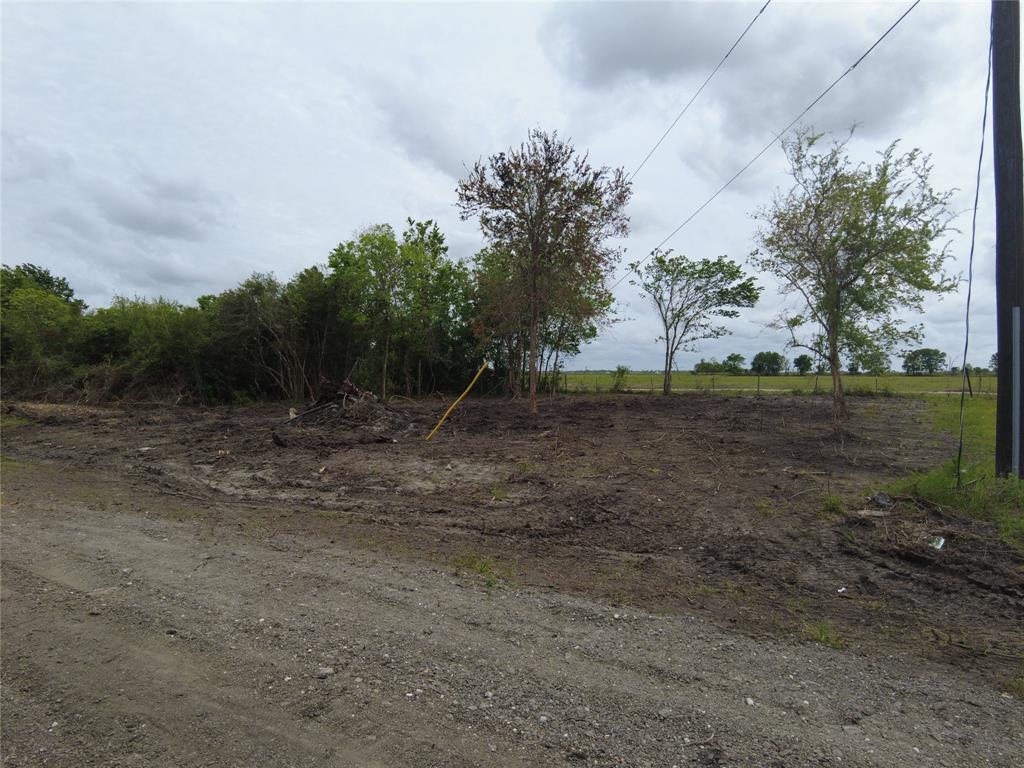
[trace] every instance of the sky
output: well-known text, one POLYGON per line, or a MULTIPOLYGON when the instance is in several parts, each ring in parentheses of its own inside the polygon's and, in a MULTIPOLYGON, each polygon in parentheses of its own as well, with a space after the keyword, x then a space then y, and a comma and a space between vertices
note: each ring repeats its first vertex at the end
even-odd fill
MULTIPOLYGON (((5 265, 32 262, 66 277, 90 306, 104 306, 116 295, 172 298, 184 302, 232 287, 256 270, 288 279, 367 225, 389 222, 399 230, 407 217, 437 220, 455 258, 469 260, 484 243, 475 221, 460 221, 455 205, 456 182, 477 159, 519 145, 532 127, 559 131, 598 164, 634 170, 760 7, 761 3, 372 4, 307 3, 0 3, 2 38, 0 257, 5 265)), ((635 179, 623 264, 644 256, 852 64, 911 3, 797 3, 774 0, 635 179)), ((853 159, 869 161, 892 141, 932 154, 934 186, 953 190, 958 232, 950 234, 948 272, 966 275, 988 47, 989 4, 924 2, 804 119, 802 125, 844 136, 857 125, 848 149, 853 159)), ((753 248, 754 212, 791 184, 782 150, 776 145, 665 246, 693 258, 723 255, 744 263, 753 248)), ((568 365, 575 369, 658 369, 662 353, 657 316, 625 279, 616 288, 617 320, 568 365)), ((969 361, 983 366, 995 350, 994 229, 991 155, 983 168, 975 261, 969 361)), ((727 322, 731 335, 681 353, 676 365, 686 370, 698 359, 785 349, 786 336, 768 326, 784 305, 772 277, 758 274, 764 292, 758 306, 727 322)), ((966 279, 957 293, 927 300, 924 313, 905 317, 924 326, 925 344, 962 358, 966 279)))

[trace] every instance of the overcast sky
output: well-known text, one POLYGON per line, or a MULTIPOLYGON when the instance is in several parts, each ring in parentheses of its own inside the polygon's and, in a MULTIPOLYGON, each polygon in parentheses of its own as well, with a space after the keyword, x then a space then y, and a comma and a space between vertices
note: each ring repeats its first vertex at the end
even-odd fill
MULTIPOLYGON (((589 152, 594 163, 634 169, 763 2, 750 3, 614 4, 66 4, 2 3, 2 259, 5 264, 33 262, 69 278, 77 293, 93 306, 106 305, 114 294, 166 297, 186 301, 231 287, 255 270, 287 279, 366 225, 387 221, 399 228, 407 216, 439 221, 455 258, 469 259, 482 244, 475 222, 460 222, 454 207, 456 181, 477 158, 522 142, 531 126, 555 130, 589 152)), ((860 55, 910 3, 786 3, 775 0, 635 180, 626 261, 644 256, 860 55)), ((935 186, 960 189, 953 200, 962 234, 952 236, 950 271, 965 273, 986 66, 989 3, 923 3, 805 119, 808 125, 841 133, 859 124, 851 152, 866 160, 894 139, 933 154, 935 186)), ((752 248, 752 212, 787 182, 783 152, 775 147, 667 245, 692 257, 726 255, 744 261, 752 248)), ((626 281, 616 289, 620 319, 569 366, 657 368, 661 356, 656 318, 626 281)), ((993 198, 990 155, 985 161, 976 254, 970 361, 984 364, 995 349, 993 198)), ((680 368, 702 358, 783 348, 785 338, 765 326, 780 309, 775 284, 760 276, 765 291, 757 308, 730 322, 734 334, 682 355, 680 368)), ((965 289, 929 302, 923 317, 927 345, 961 356, 965 289)))

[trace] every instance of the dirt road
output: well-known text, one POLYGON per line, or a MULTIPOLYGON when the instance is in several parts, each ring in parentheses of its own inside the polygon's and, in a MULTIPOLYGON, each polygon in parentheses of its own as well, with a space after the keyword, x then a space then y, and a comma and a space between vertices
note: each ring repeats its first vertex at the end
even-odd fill
POLYGON ((241 508, 236 504, 203 504, 153 491, 137 481, 49 460, 5 462, 2 531, 2 743, 5 766, 518 766, 522 765, 737 766, 1019 766, 1024 749, 1023 704, 968 672, 897 652, 871 656, 810 643, 753 637, 724 630, 693 614, 657 615, 610 602, 468 575, 412 558, 385 556, 350 539, 276 527, 274 507, 241 508))

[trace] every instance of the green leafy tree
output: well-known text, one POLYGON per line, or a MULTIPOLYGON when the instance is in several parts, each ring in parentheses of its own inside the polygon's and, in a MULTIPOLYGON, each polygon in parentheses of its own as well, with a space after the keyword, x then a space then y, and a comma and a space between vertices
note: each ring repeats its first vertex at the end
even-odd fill
POLYGON ((990 358, 989 363, 989 369, 994 373, 998 373, 998 353, 993 353, 990 358))
MULTIPOLYGON (((57 299, 66 304, 74 315, 81 315, 86 308, 85 302, 75 298, 74 292, 66 278, 54 275, 47 269, 29 263, 13 266, 3 265, 0 269, 0 359, 6 360, 17 345, 8 331, 12 298, 17 291, 31 288, 36 289, 57 299)), ((40 350, 36 345, 32 350, 25 349, 25 354, 20 355, 23 361, 40 350)), ((28 299, 24 297, 18 311, 24 310, 28 299)), ((14 325, 19 324, 24 318, 13 318, 14 325)), ((39 377, 37 371, 32 377, 36 381, 39 377)), ((56 359, 51 357, 51 363, 56 359)))
POLYGON ((681 349, 692 349, 697 341, 722 337, 730 332, 725 326, 715 324, 715 318, 739 316, 738 308, 754 307, 761 292, 752 278, 747 276, 740 265, 725 258, 690 260, 683 256, 673 256, 671 251, 655 251, 645 263, 636 262, 630 265, 632 275, 631 284, 641 288, 642 295, 656 308, 664 332, 657 339, 664 342, 663 395, 671 394, 671 380, 677 352, 681 349))
POLYGON ((411 299, 407 277, 410 266, 407 262, 408 253, 403 253, 392 227, 386 224, 370 226, 358 234, 355 239, 339 245, 329 258, 329 264, 341 278, 352 281, 361 294, 362 316, 371 330, 373 345, 372 354, 376 357, 379 367, 379 397, 387 399, 389 368, 392 343, 401 313, 407 309, 411 299))
POLYGON ((18 386, 35 390, 42 389, 68 375, 71 367, 72 337, 80 318, 75 307, 53 293, 29 280, 10 292, 2 317, 5 348, 4 378, 18 386))
POLYGON ((753 359, 751 365, 751 369, 752 373, 763 376, 776 376, 781 374, 786 366, 787 362, 784 356, 778 352, 768 351, 764 351, 756 354, 753 359))
POLYGON ((877 347, 868 346, 858 350, 852 359, 853 364, 857 365, 858 369, 873 376, 878 376, 883 375, 889 372, 890 362, 890 357, 884 350, 877 347))
POLYGON ((47 269, 29 263, 25 263, 17 266, 11 267, 5 265, 0 268, 0 310, 7 308, 9 298, 19 287, 34 286, 60 299, 80 313, 86 308, 85 302, 75 298, 74 291, 69 284, 66 278, 54 275, 47 269))
POLYGON ((525 145, 492 155, 486 162, 478 161, 457 187, 459 213, 464 220, 476 217, 490 246, 503 254, 515 295, 522 298, 527 339, 530 408, 536 414, 542 329, 545 319, 569 311, 576 319, 597 317, 610 308, 606 290, 595 291, 595 286, 601 286, 619 258, 619 249, 608 246, 608 239, 628 235, 629 223, 625 210, 631 188, 622 169, 594 168, 571 144, 540 130, 532 130, 525 145))
POLYGON ((723 364, 716 359, 706 360, 702 358, 701 360, 694 365, 694 373, 699 374, 712 374, 724 372, 723 364))
POLYGON ((744 370, 745 358, 738 353, 730 353, 722 362, 722 367, 724 372, 735 375, 742 374, 744 370))
POLYGON ((860 355, 872 350, 890 351, 897 343, 920 338, 920 327, 904 327, 896 314, 905 309, 921 311, 925 293, 951 291, 956 283, 941 272, 948 255, 946 249, 933 247, 948 229, 952 215, 949 208, 950 192, 936 192, 930 184, 931 162, 916 149, 901 155, 893 141, 872 165, 849 160, 845 141, 834 141, 829 147, 816 151, 822 136, 804 130, 782 141, 795 186, 754 215, 761 223, 756 239, 753 264, 780 279, 784 293, 796 296, 800 310, 782 313, 775 324, 791 333, 791 346, 807 348, 829 363, 833 384, 833 416, 837 428, 848 415, 840 368, 842 355, 860 355))
POLYGON ((466 266, 447 258, 448 248, 443 235, 435 222, 431 220, 420 222, 409 218, 399 248, 404 266, 403 281, 408 302, 401 309, 398 339, 399 367, 407 396, 423 393, 425 382, 432 389, 439 381, 447 383, 449 377, 462 378, 475 361, 469 359, 473 352, 474 342, 469 326, 471 288, 469 271, 466 266))
POLYGON ((903 369, 909 375, 935 374, 946 369, 947 365, 947 355, 936 348, 921 348, 904 353, 903 369))
POLYGON ((805 353, 794 358, 793 362, 793 366, 800 375, 808 375, 814 366, 814 359, 809 355, 805 353))
POLYGON ((469 272, 464 266, 449 259, 444 236, 433 221, 416 222, 410 218, 400 240, 390 225, 376 225, 359 232, 353 239, 339 245, 329 256, 328 263, 336 293, 340 296, 339 312, 344 326, 361 335, 354 347, 360 350, 355 359, 372 359, 376 366, 378 394, 385 399, 392 384, 404 385, 407 397, 422 390, 425 381, 431 386, 450 377, 463 378, 474 345, 469 325, 471 294, 469 272))

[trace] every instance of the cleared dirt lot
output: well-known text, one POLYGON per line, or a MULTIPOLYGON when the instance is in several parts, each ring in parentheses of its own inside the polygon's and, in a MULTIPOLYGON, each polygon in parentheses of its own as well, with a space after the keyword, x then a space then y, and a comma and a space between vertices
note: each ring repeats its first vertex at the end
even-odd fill
POLYGON ((1024 707, 1001 690, 1024 672, 1024 562, 986 526, 903 504, 885 516, 859 515, 867 494, 891 478, 939 462, 948 451, 909 401, 858 401, 851 433, 840 443, 829 434, 827 402, 796 398, 616 397, 549 400, 535 421, 516 403, 477 400, 457 414, 433 444, 421 440, 440 403, 408 405, 406 428, 375 435, 341 422, 288 430, 282 447, 269 439, 287 409, 129 410, 17 405, 4 433, 3 588, 3 745, 6 765, 97 765, 836 765, 1016 765, 1024 745, 1024 707), (843 497, 847 513, 822 511, 826 494, 843 497), (927 544, 936 535, 949 542, 941 551, 927 544))

